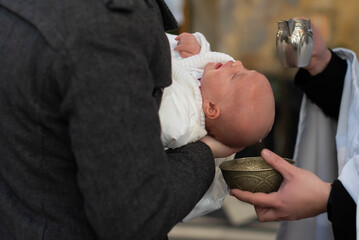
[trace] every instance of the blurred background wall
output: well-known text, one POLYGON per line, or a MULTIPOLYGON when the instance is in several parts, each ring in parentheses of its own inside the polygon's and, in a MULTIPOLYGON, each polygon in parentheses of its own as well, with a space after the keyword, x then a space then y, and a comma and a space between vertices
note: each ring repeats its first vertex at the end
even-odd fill
POLYGON ((178 32, 202 32, 210 43, 212 51, 220 51, 231 55, 235 58, 241 60, 247 68, 258 70, 267 76, 272 85, 276 99, 276 121, 272 131, 265 141, 244 151, 241 155, 257 155, 262 147, 268 147, 284 157, 292 157, 294 147, 300 103, 302 95, 292 82, 297 69, 283 68, 276 56, 275 41, 278 20, 287 19, 297 16, 304 16, 311 19, 320 31, 330 48, 347 47, 359 54, 359 1, 355 0, 340 1, 336 0, 216 0, 168 0, 170 5, 177 4, 177 8, 183 9, 178 32))

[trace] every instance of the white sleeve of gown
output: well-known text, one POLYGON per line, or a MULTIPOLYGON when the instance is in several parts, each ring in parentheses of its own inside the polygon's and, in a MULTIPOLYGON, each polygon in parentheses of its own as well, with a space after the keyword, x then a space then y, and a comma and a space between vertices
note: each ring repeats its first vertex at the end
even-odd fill
POLYGON ((175 81, 173 81, 172 85, 166 88, 163 93, 161 104, 159 111, 159 116, 161 124, 161 139, 163 144, 165 148, 177 148, 187 144, 191 132, 190 131, 191 114, 189 112, 188 106, 186 98, 187 96, 178 92, 175 88, 177 87, 178 83, 175 81))
POLYGON ((211 51, 210 48, 210 44, 202 33, 196 32, 193 35, 195 36, 197 40, 201 47, 200 53, 210 52, 211 51))

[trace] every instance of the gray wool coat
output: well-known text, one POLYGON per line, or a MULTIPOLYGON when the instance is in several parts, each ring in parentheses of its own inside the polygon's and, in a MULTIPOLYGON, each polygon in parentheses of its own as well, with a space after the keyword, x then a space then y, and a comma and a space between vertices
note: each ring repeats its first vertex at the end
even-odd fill
POLYGON ((158 239, 164 239, 171 228, 188 214, 210 185, 214 175, 213 156, 208 146, 200 142, 190 144, 178 149, 165 152, 160 141, 160 126, 157 112, 163 88, 171 84, 169 47, 164 31, 177 25, 163 0, 26 0, 0 0, 0 240, 25 240, 158 239))

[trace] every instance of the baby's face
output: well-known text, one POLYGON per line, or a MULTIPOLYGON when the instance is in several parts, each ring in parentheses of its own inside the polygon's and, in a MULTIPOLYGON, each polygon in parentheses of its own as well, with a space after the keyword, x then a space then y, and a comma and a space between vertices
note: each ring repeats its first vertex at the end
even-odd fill
POLYGON ((217 121, 212 121, 207 130, 211 134, 218 140, 230 146, 238 146, 245 147, 253 144, 264 138, 270 131, 274 121, 275 107, 273 92, 268 79, 262 74, 256 71, 246 69, 240 61, 230 61, 223 64, 208 63, 205 67, 203 76, 201 80, 201 88, 202 98, 209 101, 219 107, 221 114, 217 121))
POLYGON ((247 79, 251 79, 259 77, 263 77, 263 75, 253 70, 249 70, 244 67, 241 61, 229 61, 224 64, 211 62, 205 65, 204 72, 203 76, 201 80, 201 87, 202 97, 210 97, 221 98, 225 97, 228 93, 232 91, 239 82, 247 79))

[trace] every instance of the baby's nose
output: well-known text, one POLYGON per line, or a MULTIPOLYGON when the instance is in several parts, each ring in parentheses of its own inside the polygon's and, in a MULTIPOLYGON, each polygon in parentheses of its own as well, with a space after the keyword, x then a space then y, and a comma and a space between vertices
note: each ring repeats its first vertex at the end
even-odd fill
POLYGON ((234 67, 242 67, 243 66, 242 62, 237 60, 238 61, 236 61, 231 65, 234 67))

